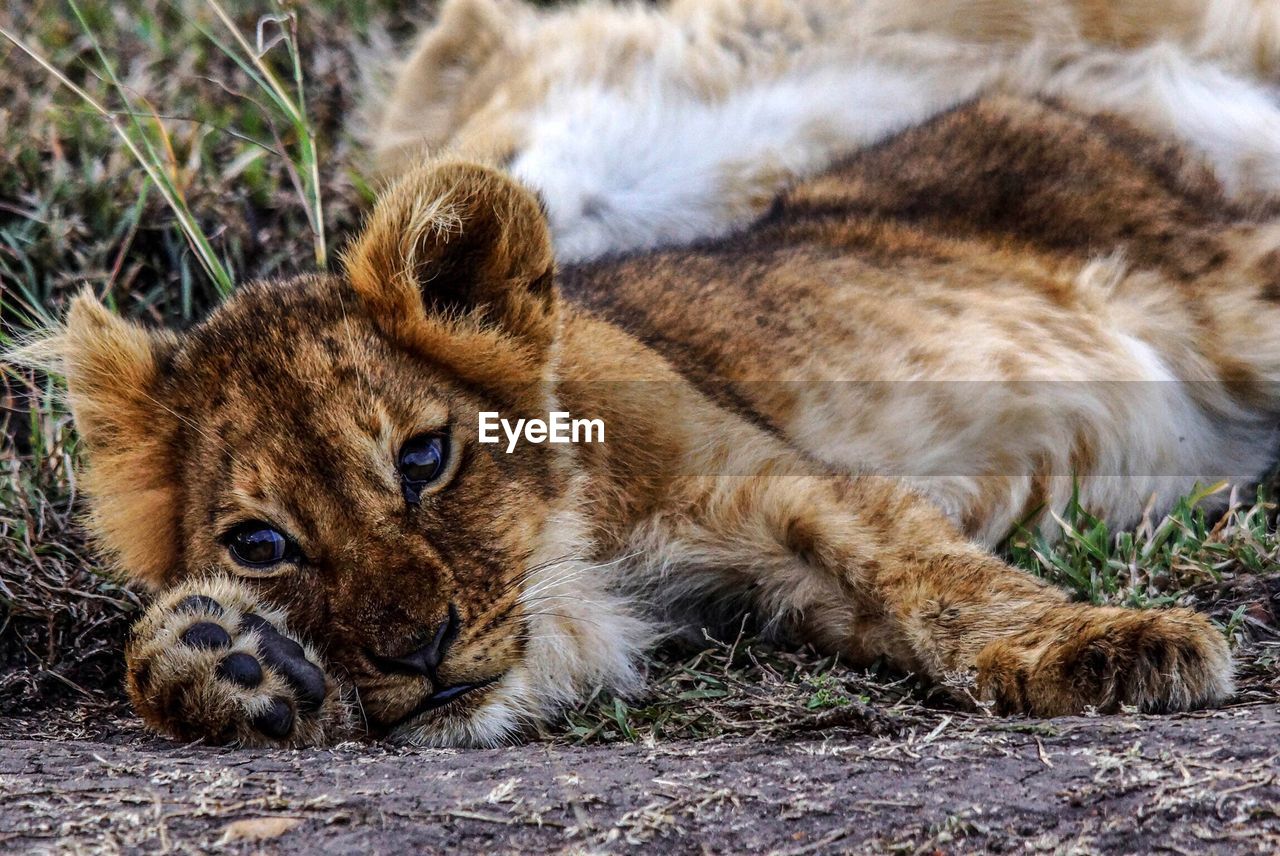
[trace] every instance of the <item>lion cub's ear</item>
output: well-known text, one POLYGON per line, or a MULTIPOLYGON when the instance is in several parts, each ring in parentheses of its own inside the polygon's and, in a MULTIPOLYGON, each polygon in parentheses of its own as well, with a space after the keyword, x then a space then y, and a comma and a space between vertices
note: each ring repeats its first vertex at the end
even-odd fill
POLYGON ((162 358, 176 344, 170 333, 152 332, 113 314, 88 291, 72 300, 65 326, 9 355, 17 362, 61 374, 66 378, 68 403, 85 452, 82 484, 90 499, 89 524, 101 546, 130 578, 152 587, 162 584, 174 571, 176 561, 178 486, 172 471, 174 457, 170 448, 173 420, 154 395, 162 358))
POLYGON ((362 233, 344 257, 347 276, 386 333, 436 359, 449 361, 468 374, 526 368, 540 373, 549 360, 557 330, 558 302, 554 284, 554 258, 545 216, 534 194, 496 170, 463 161, 425 165, 405 175, 380 198, 362 233))

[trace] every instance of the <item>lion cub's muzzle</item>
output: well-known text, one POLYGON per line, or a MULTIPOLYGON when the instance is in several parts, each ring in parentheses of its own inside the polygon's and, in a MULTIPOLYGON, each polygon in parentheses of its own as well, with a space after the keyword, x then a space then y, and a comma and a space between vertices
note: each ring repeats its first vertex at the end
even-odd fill
POLYGON ((406 654, 386 657, 366 648, 365 658, 383 676, 405 676, 415 678, 426 678, 430 683, 430 692, 404 713, 399 713, 383 721, 384 727, 391 728, 429 711, 442 707, 483 689, 496 682, 500 675, 465 681, 451 681, 442 676, 446 658, 463 627, 456 605, 450 603, 447 618, 413 644, 406 654))

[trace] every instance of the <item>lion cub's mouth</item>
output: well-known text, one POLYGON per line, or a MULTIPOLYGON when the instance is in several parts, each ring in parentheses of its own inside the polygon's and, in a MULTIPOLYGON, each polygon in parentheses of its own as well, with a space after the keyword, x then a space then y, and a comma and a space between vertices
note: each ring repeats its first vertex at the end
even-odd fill
POLYGON ((407 713, 390 723, 389 727, 393 729, 426 713, 459 703, 464 699, 470 699, 472 705, 484 695, 486 690, 503 677, 499 675, 476 682, 454 684, 436 691, 426 697, 407 713))

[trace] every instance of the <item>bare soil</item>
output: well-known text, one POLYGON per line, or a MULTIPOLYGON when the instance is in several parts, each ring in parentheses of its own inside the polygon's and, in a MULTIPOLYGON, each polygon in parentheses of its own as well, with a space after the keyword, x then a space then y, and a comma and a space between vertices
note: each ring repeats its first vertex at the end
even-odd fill
POLYGON ((0 723, 0 852, 55 851, 341 853, 439 852, 882 853, 1052 852, 1069 853, 1280 853, 1280 705, 1254 705, 1180 717, 1081 717, 1035 722, 939 712, 899 733, 873 736, 855 725, 800 739, 723 739, 587 746, 542 742, 491 750, 428 750, 355 743, 321 750, 263 752, 178 745, 145 735, 132 719, 61 716, 0 723))

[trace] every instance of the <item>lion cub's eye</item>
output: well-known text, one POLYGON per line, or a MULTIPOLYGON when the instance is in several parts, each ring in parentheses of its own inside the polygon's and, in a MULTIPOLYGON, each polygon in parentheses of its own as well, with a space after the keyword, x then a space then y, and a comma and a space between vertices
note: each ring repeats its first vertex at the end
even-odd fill
POLYGON ((226 544, 233 558, 241 564, 251 567, 268 567, 297 557, 297 547, 289 538, 267 524, 257 521, 239 525, 226 536, 226 544))
POLYGON ((447 454, 447 446, 444 436, 437 434, 424 434, 412 438, 403 445, 398 456, 397 465, 401 478, 406 501, 412 504, 418 504, 422 490, 436 480, 444 473, 447 454))

